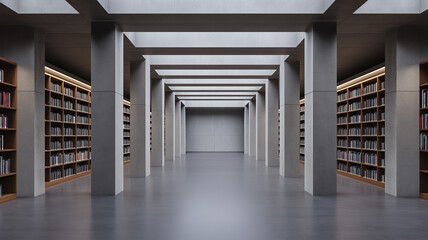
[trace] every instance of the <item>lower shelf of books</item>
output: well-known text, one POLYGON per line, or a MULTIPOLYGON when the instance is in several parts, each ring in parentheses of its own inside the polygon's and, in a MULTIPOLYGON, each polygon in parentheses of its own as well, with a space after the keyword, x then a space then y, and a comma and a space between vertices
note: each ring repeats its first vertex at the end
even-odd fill
POLYGON ((90 170, 87 171, 79 173, 69 176, 57 179, 52 181, 46 182, 45 181, 45 186, 46 188, 50 187, 66 182, 73 180, 77 178, 78 178, 92 174, 90 170))
POLYGON ((340 170, 336 170, 337 174, 344 176, 360 181, 374 185, 380 187, 384 188, 385 187, 385 183, 378 181, 373 180, 368 178, 363 177, 359 175, 351 174, 340 170))

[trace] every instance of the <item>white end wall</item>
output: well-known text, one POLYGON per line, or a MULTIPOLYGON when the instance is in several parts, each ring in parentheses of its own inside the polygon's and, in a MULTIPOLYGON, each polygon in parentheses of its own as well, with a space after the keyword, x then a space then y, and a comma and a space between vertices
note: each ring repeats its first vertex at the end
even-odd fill
POLYGON ((187 149, 188 152, 244 152, 244 112, 243 108, 188 108, 186 116, 186 127, 187 149))

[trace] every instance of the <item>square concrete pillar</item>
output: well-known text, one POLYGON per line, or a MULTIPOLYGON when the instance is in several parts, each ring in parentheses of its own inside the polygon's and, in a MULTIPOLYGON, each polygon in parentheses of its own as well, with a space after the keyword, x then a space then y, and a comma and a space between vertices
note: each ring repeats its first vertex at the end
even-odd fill
POLYGON ((248 106, 249 118, 249 138, 249 156, 252 157, 256 157, 256 145, 257 139, 256 132, 257 130, 256 123, 257 125, 256 105, 255 101, 250 101, 248 106))
POLYGON ((286 177, 298 177, 300 172, 299 167, 299 109, 300 87, 300 82, 299 75, 300 69, 299 62, 286 62, 282 61, 280 65, 280 83, 279 81, 280 89, 280 133, 280 175, 286 177))
POLYGON ((152 159, 151 164, 155 167, 159 167, 164 166, 165 153, 164 144, 164 113, 165 101, 164 80, 160 79, 161 80, 153 79, 152 82, 152 159))
POLYGON ((248 123, 248 103, 244 108, 244 154, 248 154, 248 123))
POLYGON ((181 127, 181 101, 177 100, 175 102, 175 156, 180 158, 182 149, 181 144, 181 137, 182 139, 181 132, 182 128, 181 127))
POLYGON ((265 94, 260 92, 256 93, 256 128, 257 126, 256 133, 256 160, 259 161, 265 161, 265 147, 266 149, 265 140, 266 131, 265 126, 265 116, 266 112, 265 107, 266 109, 265 100, 265 94))
POLYGON ((337 38, 336 23, 315 23, 310 26, 306 32, 305 45, 305 177, 305 191, 313 195, 336 195, 336 97, 337 75, 337 38))
POLYGON ((181 141, 182 147, 182 154, 186 154, 186 109, 185 105, 182 105, 182 111, 181 116, 182 120, 181 124, 182 128, 182 137, 181 141))
POLYGON ((422 39, 420 44, 417 37, 422 33, 409 29, 398 29, 388 33, 386 37, 386 44, 385 55, 386 75, 385 86, 386 90, 385 99, 386 103, 385 108, 385 116, 386 120, 385 125, 386 130, 385 135, 385 193, 399 197, 419 197, 419 98, 420 72, 419 68, 420 58, 419 60, 421 44, 426 44, 427 39, 422 39))
POLYGON ((94 22, 91 27, 91 81, 92 87, 91 91, 92 97, 91 106, 91 137, 92 165, 91 190, 93 195, 115 195, 123 191, 123 60, 124 56, 123 47, 123 33, 119 27, 114 23, 108 22, 94 22))
POLYGON ((266 81, 265 96, 265 132, 265 150, 265 160, 266 166, 273 167, 279 166, 278 145, 278 108, 279 97, 278 88, 278 81, 269 79, 266 81))
POLYGON ((151 82, 150 71, 150 61, 148 57, 144 60, 146 61, 131 62, 130 77, 130 81, 131 115, 131 164, 130 171, 132 177, 146 177, 150 175, 150 122, 150 86, 151 82))
POLYGON ((165 158, 166 160, 171 161, 175 160, 175 93, 171 92, 166 92, 165 95, 165 131, 166 141, 165 158))
POLYGON ((17 64, 17 142, 17 197, 33 197, 41 195, 45 193, 45 126, 45 74, 45 37, 43 32, 31 28, 16 26, 10 27, 0 27, 0 56, 17 64))

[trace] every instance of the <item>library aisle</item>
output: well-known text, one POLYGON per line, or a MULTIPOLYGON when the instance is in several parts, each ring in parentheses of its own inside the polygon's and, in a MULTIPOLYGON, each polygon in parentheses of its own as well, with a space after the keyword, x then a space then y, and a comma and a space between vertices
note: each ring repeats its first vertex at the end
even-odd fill
POLYGON ((178 159, 174 162, 167 161, 165 168, 153 168, 151 178, 129 178, 129 165, 125 167, 125 191, 116 197, 91 197, 90 190, 91 175, 47 189, 46 195, 35 198, 22 198, 0 205, 0 225, 1 239, 128 239, 172 239, 176 240, 217 239, 345 239, 426 239, 428 232, 426 225, 428 221, 428 202, 420 199, 396 198, 385 194, 382 188, 357 181, 338 175, 338 195, 334 197, 314 197, 302 191, 304 178, 285 178, 278 176, 277 168, 266 168, 264 164, 245 157, 243 153, 188 153, 185 158, 178 159))

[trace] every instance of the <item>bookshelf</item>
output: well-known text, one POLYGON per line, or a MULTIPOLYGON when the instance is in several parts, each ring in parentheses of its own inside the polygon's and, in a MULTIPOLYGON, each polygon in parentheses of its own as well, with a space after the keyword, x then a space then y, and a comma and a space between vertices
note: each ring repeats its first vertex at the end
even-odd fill
POLYGON ((16 199, 17 184, 17 170, 16 147, 16 102, 17 65, 14 63, 0 57, 0 203, 7 202, 16 199))
POLYGON ((124 117, 124 132, 123 141, 124 147, 123 145, 124 150, 123 155, 124 153, 123 160, 125 165, 130 163, 130 138, 130 113, 131 115, 130 108, 130 102, 125 100, 124 101, 123 105, 124 109, 123 111, 124 117))
POLYGON ((419 159, 420 163, 420 197, 428 201, 428 140, 428 93, 428 63, 422 63, 420 66, 420 119, 419 123, 420 133, 420 139, 419 143, 420 149, 420 155, 419 159))
POLYGON ((351 178, 375 185, 380 187, 384 187, 385 179, 385 74, 384 67, 363 76, 349 81, 337 87, 337 173, 351 178))
POLYGON ((305 143, 304 133, 305 129, 305 123, 304 119, 305 115, 305 103, 304 99, 301 99, 299 104, 300 108, 300 127, 299 132, 300 136, 299 143, 299 162, 304 165, 305 157, 304 153, 305 143))
POLYGON ((91 170, 91 149, 90 145, 91 139, 91 90, 90 86, 56 71, 46 67, 45 70, 45 186, 49 187, 81 177, 90 174, 91 170))

